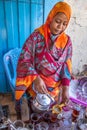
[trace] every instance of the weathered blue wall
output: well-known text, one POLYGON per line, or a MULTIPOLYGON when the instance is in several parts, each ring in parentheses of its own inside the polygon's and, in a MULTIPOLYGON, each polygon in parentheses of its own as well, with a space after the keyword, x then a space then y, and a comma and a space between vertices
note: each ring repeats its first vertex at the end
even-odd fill
POLYGON ((0 0, 0 92, 3 93, 11 91, 7 80, 5 74, 3 64, 3 57, 4 53, 5 53, 9 50, 16 47, 22 47, 23 44, 26 39, 31 33, 32 31, 43 23, 46 18, 47 15, 52 7, 58 0, 0 0))

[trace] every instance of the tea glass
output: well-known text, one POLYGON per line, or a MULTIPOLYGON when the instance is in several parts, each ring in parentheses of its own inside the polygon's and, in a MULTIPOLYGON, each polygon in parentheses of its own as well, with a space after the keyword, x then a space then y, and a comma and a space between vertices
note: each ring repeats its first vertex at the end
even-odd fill
POLYGON ((55 114, 51 113, 50 117, 50 121, 53 122, 57 122, 57 118, 58 120, 57 115, 58 114, 55 114))
POLYGON ((24 128, 25 125, 23 121, 21 120, 17 120, 13 122, 13 124, 16 129, 19 129, 24 128))
POLYGON ((39 121, 40 117, 41 116, 37 113, 32 113, 31 115, 31 119, 32 123, 37 123, 39 121))
POLYGON ((49 126, 47 122, 41 121, 43 122, 38 123, 40 124, 40 130, 48 130, 49 126))
POLYGON ((51 112, 48 112, 48 111, 44 113, 43 116, 44 121, 49 122, 50 122, 50 120, 51 112))
POLYGON ((28 123, 26 127, 29 129, 27 130, 34 130, 34 124, 30 123, 29 124, 28 123))
POLYGON ((50 123, 49 128, 49 130, 60 130, 59 125, 59 123, 50 123))

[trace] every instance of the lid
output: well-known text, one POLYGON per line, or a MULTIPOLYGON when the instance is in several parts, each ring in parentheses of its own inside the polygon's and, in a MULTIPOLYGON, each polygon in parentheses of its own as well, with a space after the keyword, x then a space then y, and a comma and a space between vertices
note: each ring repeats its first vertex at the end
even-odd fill
POLYGON ((42 94, 38 93, 36 97, 36 101, 37 100, 39 104, 46 106, 46 105, 50 105, 51 100, 46 94, 42 94))

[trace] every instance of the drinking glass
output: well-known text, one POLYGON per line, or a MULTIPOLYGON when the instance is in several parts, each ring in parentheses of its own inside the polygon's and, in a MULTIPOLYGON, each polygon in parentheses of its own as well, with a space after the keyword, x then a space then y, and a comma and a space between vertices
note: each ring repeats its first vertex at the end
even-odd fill
POLYGON ((63 120, 59 122, 60 128, 59 126, 59 130, 71 130, 72 126, 72 122, 71 118, 67 118, 69 119, 63 119, 63 120))
POLYGON ((50 122, 50 120, 51 112, 48 112, 48 111, 44 113, 43 116, 44 121, 49 122, 50 122))
POLYGON ((17 120, 13 122, 14 127, 18 129, 19 128, 24 128, 25 125, 23 121, 21 120, 17 120))
POLYGON ((41 121, 43 122, 38 123, 40 124, 40 129, 43 130, 48 130, 49 126, 47 122, 41 121))
POLYGON ((40 118, 40 115, 37 113, 32 113, 31 116, 31 121, 34 123, 38 122, 40 118))

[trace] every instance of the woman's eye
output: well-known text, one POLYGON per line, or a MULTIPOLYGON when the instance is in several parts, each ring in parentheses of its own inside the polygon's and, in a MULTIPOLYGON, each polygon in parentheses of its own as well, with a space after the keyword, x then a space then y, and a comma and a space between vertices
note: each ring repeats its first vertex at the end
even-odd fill
POLYGON ((61 23, 61 21, 57 20, 56 19, 56 23, 61 23))
POLYGON ((65 26, 67 26, 67 23, 62 24, 65 26))
POLYGON ((66 24, 62 24, 65 26, 66 26, 66 24))

